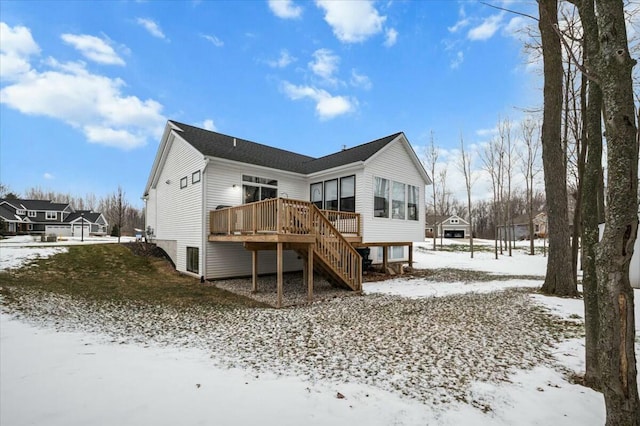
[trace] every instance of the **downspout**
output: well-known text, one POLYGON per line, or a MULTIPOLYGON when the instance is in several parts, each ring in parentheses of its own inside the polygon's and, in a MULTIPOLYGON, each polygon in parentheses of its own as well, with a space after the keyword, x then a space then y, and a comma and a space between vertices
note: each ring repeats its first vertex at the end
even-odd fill
POLYGON ((207 175, 206 173, 209 162, 209 158, 204 158, 204 166, 202 170, 202 183, 201 187, 202 192, 201 196, 202 206, 202 217, 203 227, 202 232, 201 257, 200 261, 201 269, 201 281, 205 280, 207 276, 207 251, 208 241, 209 221, 207 215, 207 205, 208 205, 206 197, 207 191, 207 175))

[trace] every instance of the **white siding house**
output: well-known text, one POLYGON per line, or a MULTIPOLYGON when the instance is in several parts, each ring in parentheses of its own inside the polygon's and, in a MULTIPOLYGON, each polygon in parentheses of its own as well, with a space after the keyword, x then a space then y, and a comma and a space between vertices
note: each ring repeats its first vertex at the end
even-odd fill
MULTIPOLYGON (((425 225, 424 198, 425 188, 431 181, 403 133, 399 133, 319 158, 315 158, 224 135, 173 121, 168 121, 144 192, 147 230, 152 232, 152 238, 173 260, 178 271, 210 279, 252 275, 252 253, 240 242, 222 242, 210 239, 209 219, 210 211, 272 198, 299 200, 314 204, 321 209, 358 213, 361 223, 360 245, 381 243, 388 244, 392 259, 408 259, 407 243, 423 240, 425 225), (394 242, 406 244, 398 248, 392 247, 394 242)), ((275 251, 267 252, 259 256, 258 273, 271 273, 276 271, 275 251)), ((303 263, 295 251, 287 250, 283 260, 284 270, 301 270, 303 263)), ((371 253, 375 261, 382 257, 377 246, 371 253)))

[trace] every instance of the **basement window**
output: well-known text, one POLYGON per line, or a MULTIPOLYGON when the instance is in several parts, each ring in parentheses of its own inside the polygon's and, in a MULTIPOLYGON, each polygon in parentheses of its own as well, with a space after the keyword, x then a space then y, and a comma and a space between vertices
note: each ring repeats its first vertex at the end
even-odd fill
POLYGON ((187 271, 192 272, 198 274, 199 272, 199 247, 187 247, 186 250, 187 257, 186 262, 186 267, 187 271))

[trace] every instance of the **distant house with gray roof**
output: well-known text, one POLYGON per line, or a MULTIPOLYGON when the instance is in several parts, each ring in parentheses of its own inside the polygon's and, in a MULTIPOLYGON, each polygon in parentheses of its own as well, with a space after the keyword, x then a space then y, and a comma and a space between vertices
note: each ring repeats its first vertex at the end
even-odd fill
POLYGON ((102 214, 88 210, 74 210, 69 203, 58 203, 48 200, 16 199, 0 199, 0 220, 3 224, 2 229, 4 234, 55 234, 59 236, 90 235, 107 235, 108 223, 102 214))
MULTIPOLYGON (((367 247, 372 262, 410 260, 410 242, 424 240, 425 218, 425 188, 431 181, 405 135, 401 132, 317 158, 206 130, 175 121, 167 122, 144 192, 147 235, 167 252, 179 271, 211 279, 250 275, 254 272, 271 273, 276 271, 275 245, 282 242, 285 251, 283 265, 285 271, 303 269, 303 258, 312 250, 318 260, 329 253, 338 257, 353 248, 336 249, 328 247, 322 250, 312 245, 317 241, 333 239, 348 241, 353 247, 367 247), (331 222, 325 228, 334 231, 319 231, 318 220, 306 222, 317 211, 324 212, 321 220, 331 222), (272 219, 278 226, 305 223, 305 227, 268 228, 265 224, 272 219), (257 261, 252 253, 265 247, 273 248, 257 261), (261 211, 267 200, 273 200, 271 213, 261 211), (313 232, 323 233, 314 239, 313 232), (339 228, 348 224, 353 228, 339 228)), ((346 262, 343 257, 325 269, 337 268, 346 262)))

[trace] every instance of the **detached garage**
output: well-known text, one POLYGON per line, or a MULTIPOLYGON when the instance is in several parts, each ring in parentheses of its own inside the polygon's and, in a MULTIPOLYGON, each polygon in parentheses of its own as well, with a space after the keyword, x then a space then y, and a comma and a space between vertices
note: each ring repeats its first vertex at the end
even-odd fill
POLYGON ((456 215, 450 216, 437 216, 435 225, 429 222, 433 222, 433 218, 427 216, 427 228, 425 234, 426 237, 432 237, 434 228, 436 232, 437 237, 443 236, 445 238, 469 238, 471 231, 469 222, 462 218, 456 215))
POLYGON ((72 231, 70 226, 68 225, 46 225, 45 230, 45 235, 54 234, 58 236, 70 236, 72 235, 72 231))

